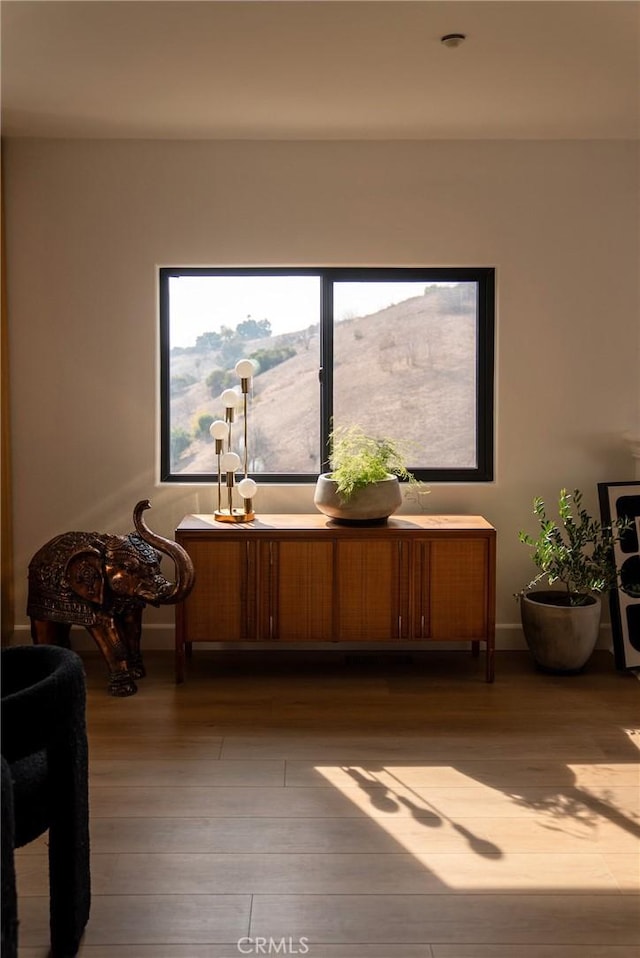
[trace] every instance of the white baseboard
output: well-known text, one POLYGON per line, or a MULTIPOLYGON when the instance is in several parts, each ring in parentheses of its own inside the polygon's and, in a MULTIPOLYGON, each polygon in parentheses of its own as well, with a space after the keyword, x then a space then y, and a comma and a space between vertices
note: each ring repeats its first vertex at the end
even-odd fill
MULTIPOLYGON (((142 636, 142 649, 157 650, 174 650, 174 627, 170 625, 143 625, 142 636)), ((72 626, 70 640, 72 648, 78 651, 83 651, 95 649, 95 644, 89 634, 84 628, 77 626, 72 626)), ((12 645, 31 644, 30 625, 17 625, 14 630, 12 645)))
MULTIPOLYGON (((142 644, 143 651, 174 651, 174 630, 173 625, 151 624, 143 625, 142 644)), ((527 649, 520 623, 501 623, 496 626, 496 650, 519 651, 527 649)), ((383 646, 372 644, 371 649, 383 647, 387 650, 396 649, 406 651, 412 649, 468 649, 469 643, 453 643, 408 642, 402 643, 384 643, 383 646)), ((316 650, 329 648, 339 650, 366 649, 366 643, 332 644, 311 643, 287 644, 288 648, 316 650)), ((73 627, 71 633, 71 646, 78 651, 93 650, 95 646, 89 634, 83 628, 73 627)), ((230 643, 211 642, 202 644, 202 648, 243 648, 248 649, 285 647, 278 643, 230 643)), ((31 644, 30 627, 26 625, 18 625, 15 629, 12 644, 31 644)), ((600 632, 600 636, 597 647, 612 650, 611 630, 609 624, 602 624, 600 632)))

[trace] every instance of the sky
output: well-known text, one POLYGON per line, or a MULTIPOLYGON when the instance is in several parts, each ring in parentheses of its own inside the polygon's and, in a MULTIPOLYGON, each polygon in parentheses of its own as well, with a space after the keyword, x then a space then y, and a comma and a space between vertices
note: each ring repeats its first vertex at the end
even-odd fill
MULTIPOLYGON (((270 321, 273 335, 303 330, 319 322, 320 278, 313 276, 183 276, 170 278, 170 348, 195 346, 196 338, 204 332, 219 330, 221 324, 234 328, 249 316, 258 321, 266 319, 270 321)), ((408 283, 342 283, 334 285, 334 314, 336 321, 370 314, 394 303, 422 294, 425 285, 423 281, 408 283)))

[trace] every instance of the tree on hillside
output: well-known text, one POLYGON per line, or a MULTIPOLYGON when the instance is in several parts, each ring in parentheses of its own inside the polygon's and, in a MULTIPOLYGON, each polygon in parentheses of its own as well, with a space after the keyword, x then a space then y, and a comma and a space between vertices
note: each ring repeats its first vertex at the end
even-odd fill
POLYGON ((249 472, 259 472, 264 471, 265 464, 269 459, 272 448, 271 437, 257 424, 252 430, 249 444, 249 472))
POLYGON ((209 429, 215 418, 211 413, 206 412, 198 415, 196 420, 194 432, 196 437, 209 441, 211 438, 209 429))
POLYGON ((228 369, 217 368, 210 373, 206 379, 206 384, 209 389, 212 396, 215 397, 219 396, 222 391, 227 388, 232 388, 237 382, 237 377, 234 372, 228 369))
POLYGON ((296 349, 290 346, 284 346, 280 348, 266 349, 258 350, 252 353, 249 358, 253 359, 258 365, 258 369, 256 375, 262 373, 296 355, 296 349))
POLYGON ((181 455, 191 444, 191 436, 184 428, 180 427, 172 430, 170 440, 170 449, 172 469, 178 467, 178 461, 181 455))
POLYGON ((220 335, 218 332, 210 331, 199 335, 196 339, 195 345, 196 349, 217 349, 220 347, 222 340, 220 335))
POLYGON ((219 355, 220 361, 224 363, 227 368, 233 368, 236 362, 244 356, 244 349, 242 343, 238 338, 234 336, 235 337, 222 345, 219 355))
POLYGON ((185 374, 183 375, 176 375, 171 379, 170 390, 171 397, 178 396, 191 386, 198 382, 196 377, 190 374, 185 374))
POLYGON ((236 328, 237 335, 242 339, 256 339, 271 336, 272 332, 270 320, 266 319, 258 321, 254 320, 249 314, 245 321, 239 323, 236 328))
POLYGON ((462 313, 466 313, 475 308, 475 291, 472 285, 468 284, 458 284, 450 288, 448 300, 450 311, 457 314, 462 313))
POLYGON ((306 351, 308 351, 312 340, 318 329, 318 324, 312 324, 298 334, 298 340, 304 347, 306 351))

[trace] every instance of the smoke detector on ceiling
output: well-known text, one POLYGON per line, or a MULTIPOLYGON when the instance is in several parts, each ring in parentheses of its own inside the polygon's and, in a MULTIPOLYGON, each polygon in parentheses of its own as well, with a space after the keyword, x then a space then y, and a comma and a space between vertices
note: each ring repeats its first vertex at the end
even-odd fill
POLYGON ((448 48, 455 48, 461 45, 466 40, 466 35, 461 33, 452 33, 444 35, 440 39, 442 44, 448 48))

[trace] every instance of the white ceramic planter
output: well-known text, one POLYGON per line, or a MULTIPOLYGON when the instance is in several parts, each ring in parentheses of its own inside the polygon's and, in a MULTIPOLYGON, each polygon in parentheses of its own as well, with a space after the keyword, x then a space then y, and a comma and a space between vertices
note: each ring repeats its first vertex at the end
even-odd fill
POLYGON ((579 606, 557 605, 558 591, 541 591, 524 594, 520 599, 521 619, 526 642, 536 663, 545 670, 556 672, 577 672, 582 669, 592 654, 598 639, 601 614, 601 598, 596 596, 590 596, 587 604, 579 606))
POLYGON ((383 522, 398 509, 402 502, 402 497, 399 482, 396 476, 389 475, 387 479, 366 486, 357 490, 346 501, 337 493, 337 483, 326 473, 318 476, 314 497, 314 503, 319 511, 333 519, 344 522, 383 522))

